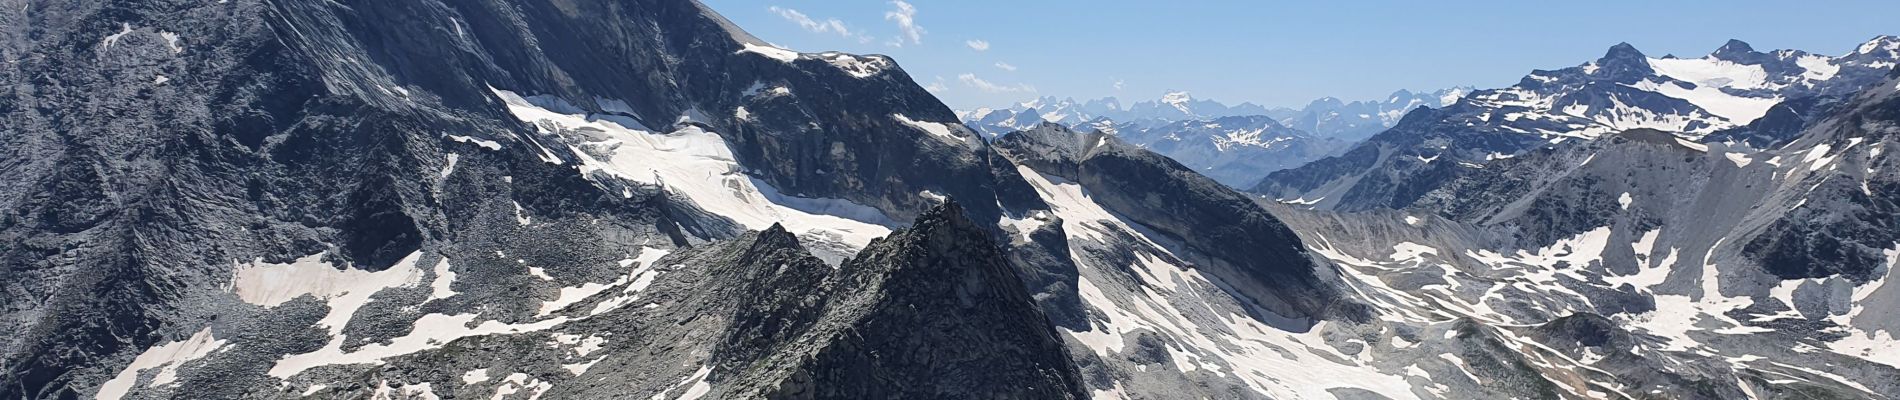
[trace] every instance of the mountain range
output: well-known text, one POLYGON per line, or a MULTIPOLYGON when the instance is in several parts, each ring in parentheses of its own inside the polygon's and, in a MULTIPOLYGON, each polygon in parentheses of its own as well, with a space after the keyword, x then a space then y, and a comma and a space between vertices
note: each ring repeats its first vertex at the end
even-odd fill
MULTIPOLYGON (((1403 207, 1455 176, 1481 167, 1489 162, 1562 141, 1594 139, 1604 134, 1634 129, 1658 129, 1690 141, 1728 137, 1770 114, 1777 106, 1811 108, 1877 83, 1894 65, 1900 38, 1882 35, 1841 56, 1816 55, 1794 49, 1759 53, 1741 41, 1731 41, 1705 57, 1689 59, 1673 57, 1649 58, 1627 43, 1611 47, 1602 58, 1569 68, 1534 71, 1512 87, 1475 91, 1451 106, 1413 111, 1391 128, 1369 138, 1340 155, 1319 160, 1294 169, 1271 172, 1252 190, 1278 199, 1306 203, 1319 208, 1350 210, 1403 207)), ((1784 118, 1809 113, 1807 109, 1787 109, 1784 118)))
POLYGON ((1400 115, 1417 107, 1438 106, 1455 100, 1469 89, 1455 88, 1422 95, 1401 89, 1384 101, 1356 101, 1348 103, 1330 97, 1316 100, 1302 109, 1267 108, 1248 103, 1231 106, 1216 101, 1196 99, 1186 92, 1170 92, 1157 101, 1141 101, 1124 109, 1119 100, 1111 97, 1082 102, 1046 96, 1001 109, 982 108, 958 113, 966 125, 991 137, 1049 122, 1084 130, 1101 130, 1118 135, 1123 139, 1167 156, 1225 184, 1237 187, 1248 187, 1257 182, 1261 174, 1298 166, 1334 153, 1397 122, 1400 115))
POLYGON ((1192 119, 1034 123, 996 136, 964 123, 887 56, 793 51, 768 44, 694 0, 373 0, 136 3, 79 0, 0 10, 8 40, 0 40, 0 174, 0 317, 0 398, 82 398, 1036 398, 1884 398, 1900 396, 1900 361, 1890 309, 1900 293, 1883 285, 1900 256, 1900 132, 1900 76, 1891 69, 1897 40, 1883 37, 1844 57, 1728 50, 1694 61, 1643 58, 1625 45, 1582 67, 1535 73, 1513 88, 1476 91, 1447 106, 1420 108, 1343 154, 1272 175, 1256 192, 1238 191, 1170 154, 1285 145, 1274 137, 1320 137, 1266 116, 1209 114, 1187 96, 1128 109, 1195 114, 1192 119), (1726 68, 1781 72, 1744 82, 1726 68))
POLYGON ((1350 142, 1360 140, 1395 124, 1406 112, 1419 107, 1443 107, 1470 92, 1470 88, 1459 87, 1423 93, 1400 89, 1383 100, 1345 102, 1331 97, 1316 99, 1300 109, 1281 107, 1270 108, 1245 102, 1231 106, 1215 100, 1199 99, 1184 91, 1169 91, 1156 100, 1144 100, 1124 107, 1121 99, 1110 97, 1082 101, 1046 96, 1000 108, 981 108, 958 112, 960 118, 973 128, 992 136, 1032 127, 1044 121, 1075 127, 1105 119, 1116 123, 1189 121, 1241 116, 1267 116, 1279 124, 1319 137, 1339 139, 1350 142))

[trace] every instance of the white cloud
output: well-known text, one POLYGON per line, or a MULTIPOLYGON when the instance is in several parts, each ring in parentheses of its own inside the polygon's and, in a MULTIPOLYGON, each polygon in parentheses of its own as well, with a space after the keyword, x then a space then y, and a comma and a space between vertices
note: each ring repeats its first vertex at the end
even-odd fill
POLYGON ((925 86, 926 90, 933 93, 941 93, 947 91, 948 89, 947 85, 945 85, 944 80, 942 76, 936 76, 934 82, 929 85, 925 86))
MULTIPOLYGON (((894 0, 890 2, 895 8, 885 14, 886 20, 894 21, 911 44, 919 44, 925 29, 915 23, 916 9, 911 4, 901 0, 894 0)), ((901 46, 902 40, 895 41, 901 46)))
POLYGON ((967 86, 971 87, 983 92, 990 93, 1008 93, 1025 92, 1032 93, 1037 92, 1035 88, 1026 84, 1008 85, 1002 85, 990 82, 980 78, 973 74, 966 73, 958 76, 958 79, 967 86))
POLYGON ((976 51, 987 51, 990 47, 990 43, 984 40, 977 39, 966 41, 966 45, 972 49, 976 51))
POLYGON ((857 40, 862 43, 869 43, 873 39, 862 33, 855 32, 840 20, 835 18, 829 18, 822 21, 817 20, 797 10, 770 5, 769 10, 785 19, 798 25, 803 29, 815 33, 834 33, 845 38, 857 40))
POLYGON ((1003 62, 998 62, 993 65, 1000 69, 1007 71, 1015 71, 1019 68, 1010 64, 1003 62))
POLYGON ((1119 79, 1115 79, 1113 84, 1113 88, 1118 91, 1123 89, 1125 80, 1119 79))

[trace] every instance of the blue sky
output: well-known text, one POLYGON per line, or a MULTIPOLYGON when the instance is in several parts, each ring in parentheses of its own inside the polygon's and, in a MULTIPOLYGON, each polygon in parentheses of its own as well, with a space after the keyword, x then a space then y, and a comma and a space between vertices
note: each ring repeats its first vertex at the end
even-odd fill
POLYGON ((1610 45, 1628 41, 1648 55, 1702 56, 1735 37, 1760 50, 1791 48, 1832 55, 1844 54, 1878 34, 1900 34, 1892 16, 1900 15, 1900 1, 1620 1, 1282 2, 1232 0, 1136 1, 973 0, 900 2, 867 0, 701 0, 745 29, 771 43, 806 52, 831 50, 891 55, 922 85, 930 87, 954 109, 1004 105, 1042 95, 1085 99, 1112 95, 1128 101, 1158 98, 1167 90, 1187 90, 1198 98, 1297 107, 1324 95, 1350 100, 1382 98, 1396 89, 1428 90, 1465 84, 1482 88, 1508 86, 1530 70, 1571 66, 1599 57, 1610 45))

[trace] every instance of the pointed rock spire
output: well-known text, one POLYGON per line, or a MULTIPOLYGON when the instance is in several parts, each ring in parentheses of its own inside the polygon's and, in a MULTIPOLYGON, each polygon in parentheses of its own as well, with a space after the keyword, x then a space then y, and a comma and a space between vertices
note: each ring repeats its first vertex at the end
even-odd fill
POLYGON ((1731 39, 1711 54, 1711 56, 1719 60, 1736 61, 1752 58, 1758 54, 1748 43, 1735 39, 1731 39))
POLYGON ((1607 76, 1614 80, 1631 79, 1640 79, 1636 77, 1649 75, 1653 73, 1646 56, 1629 43, 1623 42, 1611 47, 1602 58, 1595 61, 1598 71, 1592 75, 1607 76))
POLYGON ((1605 55, 1599 61, 1599 63, 1605 63, 1613 61, 1643 60, 1646 56, 1632 45, 1626 42, 1621 42, 1609 48, 1605 55))

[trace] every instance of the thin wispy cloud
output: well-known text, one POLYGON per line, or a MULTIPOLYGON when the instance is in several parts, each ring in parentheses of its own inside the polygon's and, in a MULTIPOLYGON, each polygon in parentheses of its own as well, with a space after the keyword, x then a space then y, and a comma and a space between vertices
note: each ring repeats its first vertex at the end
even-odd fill
POLYGON ((973 74, 969 73, 958 75, 958 79, 965 85, 986 93, 1016 93, 1023 92, 1032 93, 1037 92, 1035 88, 1026 84, 1008 85, 997 84, 980 78, 973 74))
POLYGON ((1118 91, 1122 90, 1125 84, 1125 80, 1119 79, 1114 79, 1113 88, 1118 91))
POLYGON ((984 40, 976 39, 965 41, 965 43, 968 47, 976 51, 987 51, 990 47, 990 43, 984 40))
POLYGON ((924 87, 926 90, 933 93, 941 93, 947 91, 948 89, 944 82, 944 78, 941 76, 936 76, 934 82, 924 87))
MULTIPOLYGON (((885 13, 886 20, 895 22, 904 38, 908 38, 910 44, 919 44, 925 29, 921 26, 916 24, 915 19, 917 12, 916 8, 909 3, 899 0, 889 2, 896 8, 885 13)), ((886 44, 894 43, 898 46, 902 45, 903 41, 899 39, 886 44)))
POLYGON ((997 68, 1007 71, 1015 71, 1019 68, 1010 64, 1003 62, 998 62, 993 65, 997 68))
POLYGON ((859 32, 855 32, 839 19, 829 18, 821 21, 813 18, 795 9, 770 6, 769 10, 786 20, 796 24, 806 31, 823 34, 827 33, 836 34, 843 37, 857 40, 862 43, 867 43, 871 41, 871 37, 859 32))

